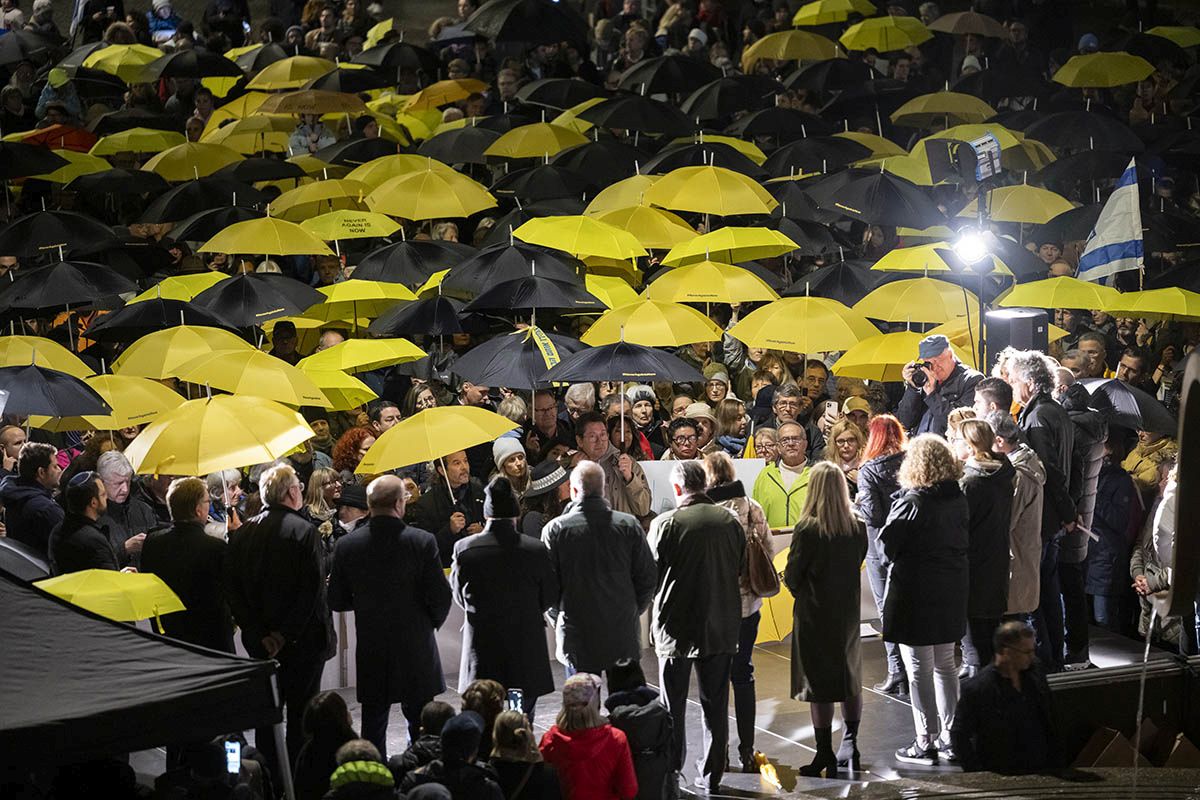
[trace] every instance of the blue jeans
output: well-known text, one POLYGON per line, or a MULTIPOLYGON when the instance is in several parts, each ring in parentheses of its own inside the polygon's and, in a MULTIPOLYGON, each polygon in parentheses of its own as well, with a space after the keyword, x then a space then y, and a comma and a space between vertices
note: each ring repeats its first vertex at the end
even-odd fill
POLYGON ((1092 595, 1092 606, 1093 614, 1096 624, 1106 629, 1119 634, 1124 634, 1129 626, 1129 608, 1125 601, 1125 597, 1120 595, 1098 595, 1092 595))

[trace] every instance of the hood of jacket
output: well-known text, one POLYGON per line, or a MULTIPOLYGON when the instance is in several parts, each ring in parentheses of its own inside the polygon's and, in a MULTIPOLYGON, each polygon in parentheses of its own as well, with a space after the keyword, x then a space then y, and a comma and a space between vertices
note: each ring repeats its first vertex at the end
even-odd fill
POLYGON ((1095 407, 1097 401, 1105 396, 1098 394, 1092 396, 1082 384, 1076 383, 1069 386, 1062 398, 1062 404, 1074 425, 1082 429, 1087 436, 1094 441, 1102 441, 1107 438, 1107 422, 1103 412, 1095 407))
POLYGON ((747 496, 742 483, 739 479, 734 481, 717 485, 712 487, 707 490, 708 497, 715 503, 721 503, 728 500, 747 496))
POLYGON ((0 486, 0 498, 6 508, 13 510, 24 505, 30 501, 39 498, 49 502, 54 502, 51 493, 35 481, 25 479, 15 476, 11 476, 4 479, 0 486))
POLYGON ((972 457, 964 464, 964 476, 983 478, 988 478, 1012 474, 1013 468, 1007 459, 1002 456, 998 461, 985 461, 972 457))
POLYGON ((643 706, 658 699, 659 693, 647 686, 642 686, 635 689, 611 693, 605 701, 605 707, 610 713, 617 708, 623 706, 643 706))
POLYGON ((351 761, 343 764, 336 769, 330 778, 330 789, 337 789, 352 783, 362 783, 390 788, 394 786, 394 779, 391 771, 386 765, 373 761, 351 761))
POLYGON ((1019 448, 1008 454, 1009 461, 1017 471, 1023 473, 1040 484, 1044 484, 1046 478, 1045 469, 1036 453, 1028 445, 1022 444, 1019 448))
POLYGON ((962 494, 961 489, 957 481, 949 480, 940 482, 931 486, 909 490, 920 496, 936 499, 946 499, 962 494))

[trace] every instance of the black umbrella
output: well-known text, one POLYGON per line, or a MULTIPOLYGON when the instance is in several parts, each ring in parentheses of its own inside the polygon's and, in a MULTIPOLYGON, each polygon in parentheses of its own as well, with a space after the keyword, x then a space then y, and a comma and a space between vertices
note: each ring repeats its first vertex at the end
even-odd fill
POLYGON ((224 280, 208 288, 192 299, 195 305, 219 315, 237 327, 258 326, 269 320, 287 316, 295 316, 326 299, 320 292, 297 280, 283 275, 266 273, 247 273, 224 280))
POLYGON ((1062 111, 1050 114, 1028 126, 1025 132, 1027 136, 1055 147, 1074 150, 1104 150, 1128 153, 1140 153, 1144 148, 1141 141, 1128 125, 1108 115, 1090 111, 1062 111))
POLYGON ((1041 96, 1048 90, 1048 84, 1037 75, 1028 70, 991 68, 960 77, 951 87, 951 91, 972 95, 990 103, 994 103, 1008 97, 1041 96))
POLYGON ((645 96, 622 93, 614 96, 580 112, 578 117, 599 127, 611 129, 622 129, 639 132, 675 135, 686 135, 696 127, 677 107, 645 96))
POLYGON ((1160 272, 1146 274, 1145 289, 1179 288, 1191 291, 1200 291, 1200 266, 1193 260, 1181 262, 1175 266, 1160 272))
POLYGON ((469 17, 464 28, 496 42, 518 42, 531 45, 573 43, 582 47, 587 45, 588 23, 570 5, 549 0, 488 0, 469 17))
POLYGON ((440 64, 437 56, 428 49, 406 42, 397 40, 390 43, 374 47, 363 51, 351 59, 352 62, 373 66, 388 70, 424 73, 428 76, 435 76, 439 70, 440 64))
POLYGON ((459 315, 465 304, 458 299, 437 295, 394 307, 370 323, 368 331, 371 335, 379 337, 405 337, 417 335, 442 336, 464 332, 459 315))
POLYGON ((1200 220, 1193 216, 1175 211, 1165 209, 1161 211, 1149 211, 1143 213, 1145 248, 1146 252, 1169 252, 1189 248, 1200 247, 1200 220))
POLYGON ((226 205, 221 207, 199 212, 182 220, 171 229, 171 237, 177 241, 188 241, 205 242, 230 225, 247 220, 265 218, 265 212, 241 206, 226 205))
POLYGON ((213 173, 211 177, 221 177, 244 183, 252 183, 263 181, 303 178, 306 174, 300 166, 294 163, 274 158, 250 157, 225 166, 213 173))
POLYGON ((235 60, 236 65, 247 74, 253 75, 271 64, 294 55, 286 51, 281 45, 274 43, 268 43, 257 48, 241 54, 235 60))
POLYGON ((21 273, 12 284, 0 292, 0 310, 32 311, 88 305, 104 297, 137 291, 137 284, 102 264, 83 262, 60 262, 21 273))
POLYGON ((548 107, 561 110, 569 108, 591 99, 606 96, 606 92, 600 87, 578 78, 547 78, 529 82, 517 90, 516 99, 523 103, 548 107))
POLYGON ((560 152, 551 158, 550 163, 573 170, 582 175, 596 185, 606 185, 617 180, 632 176, 639 171, 639 167, 650 159, 651 155, 643 150, 610 138, 602 139, 570 147, 560 152))
POLYGON ((397 154, 404 151, 397 143, 379 137, 374 138, 354 138, 335 143, 313 153, 315 157, 327 163, 349 166, 359 166, 378 158, 397 154))
POLYGON ((683 54, 674 54, 642 59, 624 71, 619 79, 618 88, 642 94, 681 94, 690 93, 722 77, 722 71, 706 61, 701 61, 683 54))
POLYGON ((89 129, 98 136, 105 136, 136 128, 145 128, 164 131, 179 132, 180 122, 178 118, 168 114, 150 111, 140 108, 131 108, 106 113, 99 116, 89 125, 89 129))
POLYGON ((681 167, 710 165, 726 168, 756 179, 767 176, 765 171, 747 156, 730 145, 723 142, 706 142, 702 143, 682 143, 669 146, 661 151, 642 166, 642 171, 647 174, 655 174, 666 173, 681 167))
POLYGON ((339 68, 316 78, 310 81, 305 85, 305 89, 329 91, 352 94, 356 94, 395 85, 395 76, 387 76, 372 68, 343 69, 339 68))
POLYGON ((24 581, 36 581, 50 576, 50 568, 43 554, 26 544, 8 537, 0 537, 0 569, 24 581))
POLYGON ((354 272, 355 279, 372 280, 403 284, 413 289, 419 287, 438 271, 456 266, 477 252, 474 248, 460 243, 438 240, 406 240, 375 249, 360 260, 354 272))
POLYGON ((66 188, 82 195, 108 194, 121 195, 135 195, 164 193, 170 189, 170 185, 160 176, 155 173, 143 170, 112 169, 79 176, 67 184, 66 188))
POLYGON ((728 75, 711 81, 696 89, 681 105, 681 110, 690 117, 706 121, 724 119, 744 111, 756 111, 774 105, 775 96, 783 91, 782 85, 775 79, 761 75, 728 75))
POLYGON ((162 78, 188 78, 197 79, 209 77, 228 77, 243 78, 244 74, 241 68, 233 61, 215 52, 202 49, 191 48, 162 56, 144 67, 140 82, 152 83, 162 78))
POLYGON ((107 264, 119 273, 131 279, 137 280, 154 273, 176 268, 174 258, 163 244, 153 239, 143 239, 130 237, 101 243, 96 248, 82 248, 74 252, 77 256, 107 264))
POLYGON ((469 301, 477 296, 484 288, 533 274, 546 278, 575 284, 582 287, 585 267, 581 262, 562 252, 516 242, 505 242, 483 249, 450 271, 442 280, 441 289, 444 294, 469 301))
POLYGON ((762 167, 773 177, 782 177, 808 173, 832 173, 855 162, 871 157, 872 151, 864 145, 854 140, 833 136, 814 136, 793 141, 772 152, 762 167))
POLYGON ((471 349, 453 363, 450 370, 462 379, 481 385, 530 390, 546 385, 543 377, 547 370, 572 354, 587 347, 576 339, 543 331, 536 327, 493 338, 471 349))
POLYGON ((856 303, 872 290, 885 283, 898 278, 897 274, 871 270, 869 261, 861 260, 839 262, 820 267, 816 270, 800 277, 781 294, 786 297, 798 297, 809 296, 826 298, 851 306, 856 303))
POLYGON ((1129 158, 1128 153, 1123 153, 1089 149, 1057 159, 1047 165, 1037 173, 1037 181, 1048 187, 1058 187, 1069 189, 1078 181, 1103 181, 1113 179, 1120 176, 1128 166, 1129 158))
POLYGON ((524 107, 516 103, 506 103, 507 111, 502 114, 476 118, 472 118, 471 123, 477 127, 485 128, 501 134, 505 133, 515 128, 541 121, 544 111, 532 108, 524 107))
POLYGON ((908 227, 920 229, 944 222, 944 216, 927 194, 912 181, 878 170, 851 169, 833 175, 807 190, 819 207, 871 224, 908 227))
POLYGON ((835 252, 846 244, 837 238, 828 226, 814 222, 790 218, 786 216, 777 215, 773 212, 772 216, 767 218, 758 218, 750 223, 750 227, 763 227, 780 232, 797 244, 801 255, 818 255, 835 252))
POLYGON ((772 217, 784 217, 795 220, 815 222, 827 225, 839 222, 842 218, 841 214, 818 207, 806 190, 808 187, 815 186, 815 179, 775 181, 763 185, 779 204, 772 212, 772 217))
POLYGON ((1106 415, 1110 423, 1134 430, 1158 433, 1174 437, 1178 431, 1177 421, 1160 401, 1149 394, 1118 379, 1091 378, 1080 381, 1092 395, 1103 395, 1107 401, 1093 404, 1096 408, 1106 415))
POLYGON ((107 243, 116 243, 116 238, 111 229, 89 216, 68 211, 37 211, 21 217, 0 230, 0 253, 18 256, 35 256, 47 251, 69 252, 78 249, 95 248, 107 243))
POLYGON ((1103 208, 1103 204, 1098 203, 1075 208, 1061 213, 1044 224, 1035 227, 1032 237, 1034 242, 1051 241, 1065 242, 1087 239, 1095 225, 1103 208))
POLYGON ((156 223, 178 221, 207 210, 221 207, 238 205, 249 206, 267 203, 267 196, 249 185, 224 177, 214 177, 210 176, 185 182, 171 189, 155 199, 141 216, 141 222, 156 223))
POLYGON ((58 45, 54 42, 29 30, 21 29, 9 29, 0 39, 0 66, 15 64, 24 61, 43 63, 51 58, 56 52, 60 52, 58 45))
POLYGON ((700 372, 674 355, 650 347, 624 342, 592 347, 577 352, 546 372, 541 379, 548 383, 568 383, 602 381, 616 381, 642 384, 654 381, 688 383, 703 382, 704 378, 700 372))
POLYGON ((430 157, 447 164, 485 164, 487 160, 483 152, 503 134, 479 125, 468 125, 463 127, 443 132, 428 139, 419 146, 418 153, 430 157))
POLYGON ((786 88, 825 92, 846 90, 877 79, 885 77, 864 62, 838 58, 811 63, 788 76, 782 83, 786 88))
POLYGON ((505 310, 568 309, 588 311, 602 311, 608 309, 604 303, 580 286, 577 281, 561 281, 535 274, 527 274, 521 277, 491 285, 483 291, 465 307, 465 311, 505 310))
POLYGON ((521 204, 496 220, 491 231, 485 236, 481 243, 483 248, 513 244, 512 232, 531 219, 545 217, 583 214, 584 208, 583 201, 575 198, 551 198, 538 202, 521 204))
POLYGON ((1163 61, 1168 61, 1185 69, 1192 65, 1194 59, 1189 56, 1187 50, 1169 39, 1152 34, 1135 32, 1116 42, 1112 49, 1126 52, 1143 58, 1156 65, 1163 61))
POLYGON ((593 182, 576 172, 567 168, 550 164, 541 164, 533 167, 514 171, 500 177, 490 188, 493 193, 513 195, 523 201, 532 201, 557 198, 576 198, 592 191, 594 187, 593 182))
POLYGON ((881 118, 885 117, 909 100, 919 95, 919 91, 907 82, 883 78, 869 81, 847 89, 841 93, 821 110, 822 116, 828 119, 856 119, 874 114, 877 124, 881 124, 881 118))
POLYGON ((99 341, 132 342, 151 332, 181 325, 202 326, 229 329, 235 328, 229 321, 206 309, 200 308, 192 303, 173 299, 155 298, 129 304, 114 312, 97 318, 86 331, 87 338, 99 341))
POLYGON ((67 69, 69 74, 73 68, 79 68, 89 55, 110 45, 102 41, 97 41, 74 48, 68 55, 58 61, 57 66, 67 69))
POLYGON ((43 415, 53 417, 70 417, 92 415, 107 415, 113 410, 96 391, 82 380, 63 372, 31 365, 0 367, 0 390, 9 393, 4 406, 4 413, 15 416, 43 415))
POLYGON ((777 106, 773 106, 747 115, 728 128, 729 133, 745 138, 765 136, 772 137, 780 141, 790 141, 810 136, 831 134, 835 130, 829 122, 811 114, 799 110, 777 106))
MULTIPOLYGON (((49 173, 65 166, 68 162, 59 155, 44 147, 15 142, 0 141, 0 180, 5 180, 49 173)), ((0 41, 8 37, 0 37, 0 41)))

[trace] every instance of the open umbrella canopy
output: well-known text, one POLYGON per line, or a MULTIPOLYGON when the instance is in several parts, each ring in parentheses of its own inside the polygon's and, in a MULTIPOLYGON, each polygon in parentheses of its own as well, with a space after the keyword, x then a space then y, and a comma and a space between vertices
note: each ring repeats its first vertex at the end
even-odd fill
POLYGON ((85 378, 93 373, 93 369, 82 361, 72 352, 53 340, 37 336, 12 334, 0 337, 0 366, 16 366, 35 365, 45 367, 80 378, 85 378))
MULTIPOLYGON (((1099 307, 1126 316, 1179 320, 1200 320, 1200 293, 1177 287, 1169 287, 1133 292, 1129 292, 1112 296, 1107 304, 1099 307)), ((1095 306, 1080 306, 1086 308, 1098 308, 1095 306)))
POLYGON ((250 90, 273 91, 298 89, 313 80, 336 69, 336 64, 329 60, 307 56, 292 56, 274 62, 262 68, 249 82, 245 87, 250 90))
POLYGON ((624 71, 619 79, 618 88, 638 93, 653 94, 674 94, 689 93, 712 81, 719 79, 723 73, 716 67, 687 55, 678 53, 642 59, 624 71))
POLYGON ((342 371, 326 370, 303 370, 304 374, 315 384, 324 396, 324 402, 319 405, 332 411, 347 411, 362 407, 379 396, 359 379, 342 371))
POLYGON ((392 339, 350 339, 307 357, 296 366, 309 371, 341 370, 355 372, 369 371, 378 368, 417 360, 426 357, 426 353, 406 339, 396 338, 392 339))
POLYGON ((1055 309, 1059 308, 1080 309, 1105 309, 1119 301, 1120 293, 1114 288, 1068 276, 1061 276, 1017 285, 997 303, 1004 307, 1029 307, 1055 309))
POLYGON ((268 320, 299 314, 326 299, 320 292, 295 279, 278 274, 262 273, 246 273, 216 283, 193 298, 195 305, 208 310, 238 327, 257 326, 268 320))
POLYGON ((546 332, 535 326, 497 337, 476 346, 456 360, 451 368, 453 373, 463 379, 482 386, 501 386, 516 389, 532 389, 545 385, 544 373, 570 355, 584 348, 583 343, 568 337, 546 332))
POLYGON ((817 269, 800 277, 782 294, 786 297, 802 297, 806 296, 823 297, 834 300, 847 306, 853 306, 874 288, 893 278, 883 273, 871 270, 867 261, 841 261, 817 269))
POLYGON ((645 193, 646 203, 677 211, 688 211, 719 216, 769 214, 778 202, 760 185, 748 177, 732 170, 713 166, 694 166, 676 169, 660 178, 645 193))
POLYGON ((34 365, 0 367, 0 391, 7 393, 4 408, 4 413, 16 416, 41 415, 52 417, 64 417, 107 414, 112 410, 101 395, 79 378, 64 372, 34 365))
POLYGON ((985 102, 968 94, 945 91, 918 96, 906 102, 890 115, 892 122, 905 127, 927 128, 937 125, 948 127, 952 124, 982 123, 996 114, 996 110, 985 102))
POLYGON ((1145 79, 1155 72, 1155 66, 1142 57, 1123 52, 1099 52, 1074 56, 1052 76, 1052 80, 1063 85, 1076 88, 1108 88, 1130 84, 1145 79))
POLYGON ((361 99, 355 95, 341 92, 315 89, 301 89, 294 91, 271 95, 258 108, 259 113, 300 115, 301 114, 361 114, 366 112, 367 108, 361 99))
POLYGON ((467 19, 465 26, 467 30, 498 42, 521 42, 529 45, 548 44, 558 44, 565 41, 583 45, 587 40, 588 24, 574 8, 548 0, 488 0, 467 19))
POLYGON ((932 199, 919 187, 909 180, 877 170, 849 169, 824 179, 808 191, 820 207, 841 213, 847 217, 872 224, 924 228, 944 221, 944 217, 932 199))
POLYGON ((484 248, 451 269, 440 284, 441 291, 447 295, 466 300, 474 299, 484 287, 533 274, 553 279, 582 285, 582 277, 585 268, 581 262, 565 253, 515 241, 511 244, 506 242, 484 248))
POLYGON ((964 36, 968 34, 990 38, 1007 38, 1008 32, 1002 24, 992 17, 973 11, 966 11, 942 15, 929 24, 928 29, 932 31, 964 36))
POLYGON ((797 27, 812 27, 821 26, 844 22, 853 14, 867 17, 875 14, 877 8, 867 0, 815 0, 801 6, 792 17, 792 24, 797 27))
MULTIPOLYGON (((266 202, 267 195, 242 182, 227 177, 214 176, 195 180, 188 180, 158 195, 143 212, 140 221, 153 223, 181 221, 205 211, 223 207, 248 206, 266 202)), ((154 178, 154 173, 142 172, 154 178)))
POLYGON ((417 296, 404 285, 395 283, 353 278, 322 287, 317 290, 324 298, 324 302, 311 312, 321 311, 340 318, 355 319, 361 315, 376 316, 393 307, 397 302, 414 300, 417 296))
POLYGON ((728 333, 751 347, 781 349, 803 353, 811 353, 844 350, 878 331, 861 314, 835 301, 819 297, 791 297, 778 300, 753 311, 731 328, 728 333))
POLYGON ((593 274, 585 276, 585 285, 588 291, 599 299, 610 309, 629 304, 638 302, 639 298, 637 293, 626 279, 617 276, 593 274))
POLYGON ((690 117, 706 121, 724 119, 744 111, 755 111, 771 106, 775 101, 775 96, 784 90, 782 86, 775 78, 762 75, 747 75, 735 74, 716 78, 695 89, 681 105, 681 110, 690 117))
POLYGON ((588 140, 585 136, 569 128, 545 122, 540 122, 514 128, 504 133, 487 147, 483 152, 485 156, 497 158, 539 158, 555 155, 566 148, 586 144, 588 140))
POLYGON ((1102 378, 1090 378, 1079 381, 1094 396, 1103 396, 1108 402, 1093 403, 1107 418, 1109 423, 1137 431, 1147 431, 1173 437, 1178 433, 1177 421, 1161 402, 1151 395, 1121 380, 1102 378))
POLYGON ((411 240, 385 245, 369 253, 360 259, 354 273, 356 278, 361 279, 400 283, 414 289, 422 284, 436 271, 461 262, 476 252, 474 248, 460 243, 436 240, 411 240))
POLYGON ((602 381, 616 381, 642 384, 654 381, 687 382, 703 382, 703 376, 696 368, 673 355, 651 347, 623 341, 587 347, 566 358, 542 375, 542 380, 548 383, 568 383, 602 381))
POLYGON ((148 334, 179 326, 199 326, 224 329, 233 327, 232 323, 222 316, 181 299, 151 297, 128 303, 122 308, 94 319, 87 331, 87 337, 99 341, 132 342, 148 334))
POLYGON ((5 180, 52 172, 66 166, 69 162, 61 156, 45 148, 21 142, 0 141, 0 179, 5 180))
POLYGON ((853 306, 854 310, 867 318, 896 322, 916 322, 929 323, 944 322, 973 313, 978 306, 978 299, 976 295, 955 284, 926 277, 893 281, 877 287, 853 306))
POLYGON ((184 402, 184 398, 169 388, 156 381, 134 376, 106 374, 87 377, 83 381, 98 393, 111 407, 111 412, 105 415, 97 415, 62 417, 50 417, 42 415, 32 415, 28 420, 32 427, 59 432, 86 430, 106 430, 113 431, 144 424, 184 402))
POLYGON ((422 156, 426 156, 447 164, 484 164, 488 158, 484 155, 485 150, 500 137, 501 133, 484 126, 468 125, 438 133, 420 144, 418 151, 422 156))
POLYGON ((280 359, 256 349, 219 351, 200 356, 180 366, 176 376, 182 381, 228 391, 234 394, 261 397, 292 406, 327 406, 326 396, 303 371, 280 359))
POLYGON ((669 266, 678 266, 708 260, 734 264, 747 261, 780 256, 796 250, 800 247, 784 234, 767 228, 730 226, 718 229, 710 233, 697 236, 672 248, 660 263, 669 266))
MULTIPOLYGON (((891 333, 874 335, 863 339, 845 351, 831 369, 835 375, 887 382, 897 382, 903 380, 902 369, 912 361, 920 342, 927 334, 909 331, 891 333)), ((962 350, 952 343, 951 347, 957 358, 964 363, 973 363, 974 356, 962 350)))
POLYGON ((60 262, 21 273, 19 277, 0 293, 0 309, 6 310, 29 311, 85 305, 90 305, 103 298, 137 290, 137 284, 108 267, 100 264, 81 262, 60 262))
POLYGON ((243 159, 242 155, 231 149, 218 144, 199 142, 187 142, 169 148, 158 153, 143 164, 141 168, 158 174, 168 181, 174 182, 185 181, 207 176, 220 169, 243 159))
POLYGON ((163 54, 160 49, 140 44, 111 44, 89 54, 82 62, 83 67, 99 70, 114 75, 129 85, 141 80, 146 67, 160 58, 163 54))
POLYGON ((384 182, 366 197, 366 204, 373 211, 410 220, 420 220, 442 218, 464 218, 483 210, 496 206, 496 200, 482 185, 464 175, 448 173, 440 169, 427 169, 398 176, 384 182))
POLYGON ((558 250, 579 257, 592 256, 622 260, 646 255, 646 251, 632 234, 616 226, 592 217, 580 215, 568 215, 530 219, 513 232, 513 236, 528 243, 558 250))
POLYGON ((765 172, 759 165, 766 158, 755 146, 757 161, 745 154, 735 147, 720 141, 706 141, 702 143, 684 140, 677 142, 673 142, 647 161, 641 168, 650 173, 668 173, 682 167, 713 166, 731 170, 752 178, 765 177, 765 172))
POLYGON ((505 309, 520 310, 535 310, 539 308, 569 310, 600 311, 606 307, 603 303, 576 282, 564 282, 536 275, 528 275, 496 284, 485 289, 465 307, 465 311, 491 310, 496 311, 505 309))
POLYGON ((680 303, 742 303, 777 300, 779 295, 758 277, 748 270, 728 264, 710 261, 702 261, 688 265, 666 270, 653 280, 642 293, 647 299, 680 303))
POLYGON ((110 242, 116 244, 116 238, 111 229, 91 217, 75 212, 49 210, 33 212, 17 219, 0 230, 0 253, 19 256, 35 256, 47 251, 54 252, 58 251, 67 252, 87 247, 94 248, 110 242))
POLYGON ((67 184, 66 189, 85 196, 102 194, 123 195, 156 195, 168 191, 169 187, 166 181, 156 174, 138 170, 111 169, 76 177, 67 184))
POLYGON ((356 468, 356 474, 373 475, 415 464, 436 460, 452 453, 494 440, 517 426, 512 421, 486 409, 470 406, 447 406, 425 409, 395 425, 379 437, 356 468))
POLYGON ((652 176, 637 174, 618 181, 601 190, 587 205, 585 213, 592 215, 597 215, 605 212, 637 205, 650 205, 645 200, 646 191, 659 180, 660 176, 652 176))
POLYGON ((696 126, 675 106, 640 95, 622 93, 600 102, 578 113, 576 117, 599 127, 658 134, 681 135, 688 133, 696 126))
POLYGON ((493 194, 514 196, 518 201, 531 202, 565 198, 572 199, 584 196, 592 191, 592 183, 582 175, 567 168, 551 164, 540 164, 533 167, 511 171, 499 178, 491 187, 493 194))
POLYGON ((252 345, 229 331, 217 328, 193 325, 179 325, 149 333, 132 342, 112 364, 113 371, 118 374, 138 376, 158 380, 174 377, 181 366, 202 355, 221 350, 246 350, 253 349, 252 345))
POLYGON ((293 255, 333 255, 333 251, 320 239, 295 223, 269 217, 254 219, 232 224, 210 239, 198 249, 202 252, 221 252, 234 254, 293 255))
POLYGON ((226 57, 207 50, 191 48, 159 57, 145 66, 140 77, 141 82, 152 83, 164 78, 189 78, 198 79, 212 77, 222 77, 243 78, 244 74, 238 64, 226 57))
POLYGON ((417 335, 442 336, 464 332, 459 315, 465 305, 462 301, 454 298, 435 295, 398 306, 384 313, 370 323, 368 332, 374 336, 389 337, 403 337, 417 335))
POLYGON ((355 180, 346 178, 340 179, 322 180, 301 185, 280 194, 270 205, 270 214, 291 222, 299 223, 311 217, 337 210, 350 210, 363 211, 367 210, 364 198, 370 190, 370 186, 355 180))
POLYGON ((457 174, 454 169, 433 156, 394 152, 385 156, 378 157, 357 166, 346 176, 346 181, 355 181, 373 190, 388 180, 397 177, 430 170, 447 172, 452 175, 457 174))
POLYGON ((866 19, 851 26, 839 37, 839 42, 849 51, 865 51, 872 48, 881 53, 892 52, 919 45, 934 37, 919 19, 908 16, 884 16, 866 19))
POLYGON ((302 221, 300 226, 326 241, 365 238, 379 238, 389 236, 400 229, 400 225, 385 215, 367 211, 340 210, 330 212, 302 221))
POLYGON ((207 241, 228 227, 239 222, 265 218, 265 212, 243 206, 228 205, 198 212, 178 222, 172 229, 172 237, 178 241, 207 241))
POLYGON ((561 110, 569 108, 593 98, 601 98, 606 96, 605 92, 599 87, 587 81, 576 78, 543 78, 523 84, 516 93, 516 99, 522 103, 543 106, 561 110))
POLYGON ((626 231, 636 238, 643 247, 654 249, 667 249, 697 237, 696 231, 677 215, 660 208, 639 205, 616 209, 594 215, 596 219, 626 231))
MULTIPOLYGON (((1063 196, 1049 190, 1024 184, 996 188, 988 192, 988 215, 993 221, 1044 224, 1060 214, 1070 210, 1075 206, 1063 196)), ((976 199, 957 214, 961 217, 975 217, 978 213, 976 199)))
POLYGON ((160 617, 165 614, 187 610, 182 601, 161 578, 151 573, 125 572, 101 569, 87 569, 37 581, 38 588, 75 605, 112 620, 129 622, 160 617))
POLYGON ((653 347, 676 347, 698 342, 719 341, 723 334, 720 328, 702 313, 686 305, 652 300, 639 300, 638 302, 612 309, 601 315, 580 340, 592 346, 624 341, 653 347))

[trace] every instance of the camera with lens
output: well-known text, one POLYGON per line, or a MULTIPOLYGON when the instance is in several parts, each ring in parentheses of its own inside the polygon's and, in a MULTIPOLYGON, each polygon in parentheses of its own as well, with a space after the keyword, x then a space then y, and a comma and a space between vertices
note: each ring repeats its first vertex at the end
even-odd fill
POLYGON ((914 362, 913 371, 911 377, 911 383, 918 388, 922 388, 926 383, 929 376, 925 373, 924 369, 932 368, 932 363, 924 360, 914 362))

